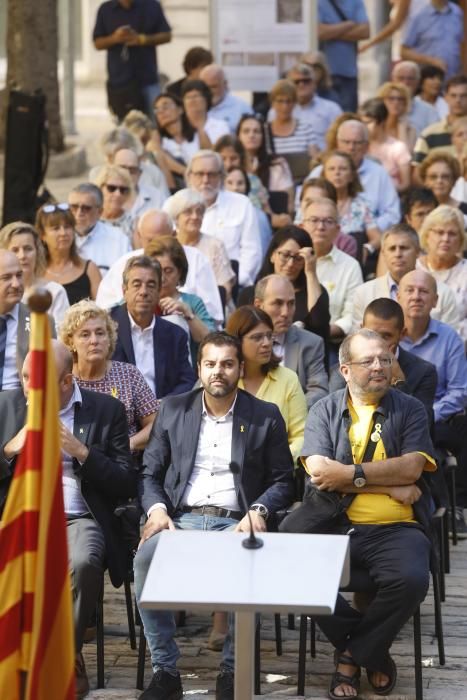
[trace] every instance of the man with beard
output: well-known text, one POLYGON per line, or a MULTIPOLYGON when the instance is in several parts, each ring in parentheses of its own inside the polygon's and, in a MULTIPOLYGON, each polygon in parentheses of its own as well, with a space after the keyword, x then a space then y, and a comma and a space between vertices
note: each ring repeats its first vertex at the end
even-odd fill
MULTIPOLYGON (((198 354, 198 368, 201 388, 184 394, 165 398, 143 458, 144 465, 139 490, 143 507, 148 517, 134 563, 136 596, 139 601, 147 574, 161 531, 180 529, 249 531, 249 518, 242 511, 242 503, 239 499, 239 481, 243 484, 254 531, 261 532, 267 530, 267 520, 277 511, 288 506, 292 498, 293 466, 284 422, 276 405, 261 401, 237 387, 243 368, 240 341, 224 332, 208 334, 200 344, 198 354), (238 477, 230 469, 230 462, 236 462, 240 468, 238 477)), ((154 674, 149 686, 140 696, 140 700, 181 700, 183 692, 176 664, 180 654, 174 640, 175 624, 173 612, 150 610, 139 607, 150 652, 154 674)), ((234 700, 234 666, 232 629, 229 629, 222 655, 221 670, 216 683, 216 700, 234 700)))
MULTIPOLYGON (((436 469, 425 410, 418 400, 390 387, 393 356, 380 334, 368 329, 363 329, 344 339, 339 352, 339 364, 347 386, 316 402, 308 418, 302 455, 311 480, 306 489, 332 492, 343 495, 344 518, 339 531, 350 534, 351 586, 357 571, 368 579, 375 597, 363 613, 353 608, 342 596, 338 596, 334 615, 317 621, 336 649, 336 670, 332 677, 329 696, 333 698, 358 696, 361 668, 366 667, 369 683, 377 694, 389 694, 396 683, 396 667, 389 653, 394 638, 426 596, 429 579, 430 542, 426 533, 429 521, 430 505, 427 489, 420 478, 424 470, 431 471, 436 469)), ((296 531, 300 528, 287 526, 286 531, 296 531)), ((307 527, 302 514, 303 531, 307 527)))

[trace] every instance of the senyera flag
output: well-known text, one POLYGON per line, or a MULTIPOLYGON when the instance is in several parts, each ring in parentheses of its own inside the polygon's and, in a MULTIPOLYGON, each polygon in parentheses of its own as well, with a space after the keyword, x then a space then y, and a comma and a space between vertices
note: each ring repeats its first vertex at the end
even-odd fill
POLYGON ((68 565, 66 530, 63 502, 61 455, 59 437, 59 399, 54 357, 51 351, 50 329, 46 310, 50 304, 48 291, 39 291, 30 298, 31 316, 30 352, 31 358, 25 447, 18 457, 0 525, 0 699, 8 700, 74 700, 74 638, 71 589, 68 565))

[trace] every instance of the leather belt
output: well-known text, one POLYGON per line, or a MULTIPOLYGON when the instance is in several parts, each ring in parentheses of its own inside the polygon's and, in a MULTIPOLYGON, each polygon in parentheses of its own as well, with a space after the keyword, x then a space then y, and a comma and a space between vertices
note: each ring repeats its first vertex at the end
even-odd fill
POLYGON ((224 518, 230 518, 239 521, 243 518, 243 513, 239 511, 234 511, 219 507, 212 506, 190 507, 187 506, 182 508, 183 513, 190 513, 208 516, 224 518))

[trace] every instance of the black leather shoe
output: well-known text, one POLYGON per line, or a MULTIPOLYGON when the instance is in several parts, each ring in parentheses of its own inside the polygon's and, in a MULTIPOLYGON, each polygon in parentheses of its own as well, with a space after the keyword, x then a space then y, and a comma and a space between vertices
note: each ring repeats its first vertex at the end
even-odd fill
POLYGON ((179 674, 173 676, 163 670, 159 669, 153 676, 148 686, 139 697, 139 700, 182 700, 183 696, 183 691, 179 674))
POLYGON ((221 671, 216 680, 216 700, 234 700, 234 674, 229 671, 221 671))

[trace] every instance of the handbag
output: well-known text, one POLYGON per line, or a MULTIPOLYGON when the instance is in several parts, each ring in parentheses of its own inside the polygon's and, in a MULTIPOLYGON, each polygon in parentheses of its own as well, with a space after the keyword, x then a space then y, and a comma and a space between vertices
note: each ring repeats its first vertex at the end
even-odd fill
MULTIPOLYGON (((317 534, 342 534, 348 531, 351 524, 346 513, 356 494, 343 494, 336 492, 318 490, 309 477, 306 485, 303 500, 300 506, 289 513, 279 526, 280 532, 287 532, 317 534)), ((372 462, 377 442, 369 439, 361 462, 372 462)), ((380 433, 384 422, 384 414, 374 413, 370 435, 374 433, 376 423, 380 424, 377 432, 380 433)))

